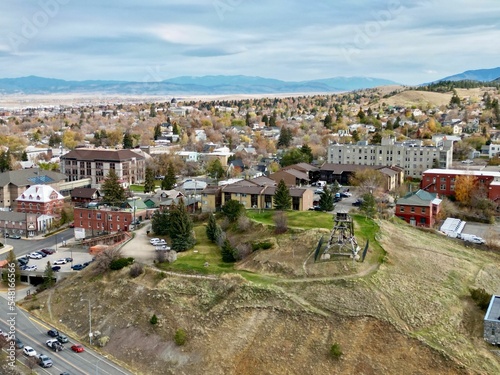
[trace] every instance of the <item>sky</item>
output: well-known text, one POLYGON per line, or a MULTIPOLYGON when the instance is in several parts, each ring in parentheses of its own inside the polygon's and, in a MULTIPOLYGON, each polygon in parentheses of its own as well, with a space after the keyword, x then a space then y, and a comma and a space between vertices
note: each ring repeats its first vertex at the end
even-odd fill
POLYGON ((431 81, 472 69, 500 67, 500 1, 496 0, 293 0, 52 0, 1 0, 0 5, 0 78, 11 78, 32 75, 70 80, 113 80, 155 82, 179 76, 230 75, 245 75, 296 81, 345 76, 363 76, 389 79, 404 84, 417 84, 431 81))

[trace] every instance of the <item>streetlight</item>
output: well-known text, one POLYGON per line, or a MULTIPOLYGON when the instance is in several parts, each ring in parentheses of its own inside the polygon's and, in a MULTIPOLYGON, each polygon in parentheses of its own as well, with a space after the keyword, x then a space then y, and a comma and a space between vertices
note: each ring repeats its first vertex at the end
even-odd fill
POLYGON ((89 342, 91 346, 92 344, 92 333, 91 318, 92 320, 91 313, 91 303, 90 299, 81 299, 81 301, 86 301, 88 302, 89 310, 89 342))

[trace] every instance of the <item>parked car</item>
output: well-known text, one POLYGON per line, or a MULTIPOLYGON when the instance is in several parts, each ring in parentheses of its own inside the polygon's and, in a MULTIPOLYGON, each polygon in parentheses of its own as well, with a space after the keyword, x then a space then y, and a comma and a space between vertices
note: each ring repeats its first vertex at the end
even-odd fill
POLYGON ((36 252, 31 252, 33 253, 28 254, 28 258, 33 259, 42 259, 43 257, 40 253, 36 252))
POLYGON ((161 240, 158 238, 153 238, 149 240, 150 244, 155 244, 153 243, 161 240))
POLYGON ((47 254, 41 251, 37 251, 36 253, 40 254, 42 257, 43 258, 47 256, 47 254))
POLYGON ((53 249, 47 248, 43 248, 45 249, 41 249, 40 252, 42 252, 42 253, 47 255, 51 255, 55 253, 55 250, 53 249))
POLYGON ((320 206, 313 206, 308 209, 310 210, 317 211, 321 211, 321 210, 320 206))
POLYGON ((53 266, 52 269, 52 271, 57 272, 59 272, 61 270, 61 266, 53 266))
POLYGON ((70 228, 74 228, 75 226, 74 222, 72 222, 68 225, 69 227, 70 228))
POLYGON ((84 266, 81 264, 77 264, 73 266, 72 269, 78 271, 84 269, 84 266))
POLYGON ((465 164, 472 164, 473 162, 473 160, 467 159, 465 160, 463 160, 462 163, 465 164))
POLYGON ((16 349, 23 349, 24 347, 24 345, 22 341, 18 338, 16 338, 15 341, 15 345, 16 349))
POLYGON ((30 346, 26 346, 23 348, 23 352, 26 356, 31 357, 35 357, 37 356, 37 352, 31 347, 30 346))
POLYGON ((17 259, 18 262, 20 266, 24 266, 28 264, 30 258, 29 258, 26 256, 22 257, 21 257, 17 259))
POLYGON ((71 346, 71 350, 77 353, 85 352, 84 351, 84 347, 82 345, 78 344, 75 344, 71 346))
POLYGON ((353 206, 357 206, 358 207, 362 205, 364 201, 362 201, 364 200, 359 198, 354 202, 352 204, 353 206))
POLYGON ((50 329, 47 333, 50 337, 54 337, 54 338, 58 336, 59 336, 59 332, 58 331, 54 329, 50 329))
POLYGON ((322 189, 317 189, 313 192, 316 194, 321 194, 325 191, 322 189))
POLYGON ((39 365, 44 368, 48 368, 52 367, 53 363, 51 359, 47 356, 43 354, 40 354, 38 357, 39 361, 39 365))
POLYGON ((344 192, 340 192, 339 194, 341 198, 347 198, 351 196, 352 194, 344 192))
POLYGON ((12 235, 11 234, 10 239, 21 239, 21 236, 17 235, 12 235))
POLYGON ((54 265, 62 265, 67 263, 67 259, 66 258, 63 258, 59 259, 53 262, 54 265))
POLYGON ((37 270, 37 266, 35 265, 26 265, 25 267, 24 265, 24 270, 27 271, 35 271, 37 270))
POLYGON ((73 262, 73 258, 69 257, 66 257, 65 259, 67 263, 69 263, 73 262))
POLYGON ((166 241, 164 239, 160 239, 162 240, 159 240, 155 242, 152 243, 153 246, 157 246, 166 245, 166 241))

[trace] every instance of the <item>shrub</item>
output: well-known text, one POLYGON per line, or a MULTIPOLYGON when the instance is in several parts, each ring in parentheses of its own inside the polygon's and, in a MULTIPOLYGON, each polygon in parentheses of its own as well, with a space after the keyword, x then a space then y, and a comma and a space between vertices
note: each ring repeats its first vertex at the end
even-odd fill
POLYGON ((112 270, 119 270, 125 267, 126 267, 134 262, 134 258, 117 258, 119 259, 112 260, 110 263, 109 268, 112 270))
POLYGON ((340 359, 343 354, 342 350, 341 349, 340 344, 336 343, 335 343, 331 346, 330 351, 330 356, 334 359, 336 360, 340 359))
POLYGON ((136 263, 130 268, 129 275, 133 278, 137 277, 143 273, 143 267, 141 264, 137 263, 136 263))
POLYGON ((154 313, 150 320, 150 322, 152 325, 156 325, 158 323, 158 319, 156 315, 154 313))
POLYGON ((257 243, 252 243, 252 250, 255 251, 261 249, 265 250, 269 249, 273 247, 273 244, 270 242, 255 242, 257 243))
POLYGON ((178 328, 174 336, 174 340, 175 342, 178 346, 182 346, 186 343, 187 339, 187 336, 185 330, 181 328, 178 328))
POLYGON ((286 214, 282 211, 277 211, 273 217, 275 225, 275 232, 276 234, 280 234, 284 233, 288 230, 288 226, 286 214))
POLYGON ((483 289, 482 288, 480 289, 470 289, 470 294, 472 299, 474 300, 476 304, 481 310, 485 311, 487 310, 492 297, 492 295, 488 293, 483 289))

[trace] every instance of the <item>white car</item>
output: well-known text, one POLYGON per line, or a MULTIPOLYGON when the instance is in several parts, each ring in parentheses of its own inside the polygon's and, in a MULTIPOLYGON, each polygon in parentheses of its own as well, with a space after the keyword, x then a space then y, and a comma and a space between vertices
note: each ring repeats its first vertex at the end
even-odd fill
POLYGON ((37 266, 35 265, 28 265, 30 266, 25 266, 24 270, 27 271, 35 271, 37 270, 37 266))
POLYGON ((37 357, 37 353, 33 348, 29 346, 25 346, 23 349, 23 352, 26 356, 31 357, 37 357))
POLYGON ((164 239, 160 239, 162 240, 159 240, 155 242, 152 243, 153 246, 159 246, 166 245, 166 241, 164 239))
POLYGON ((150 244, 154 244, 156 242, 161 240, 158 238, 153 238, 149 240, 150 244))
POLYGON ((35 259, 42 259, 43 256, 40 254, 36 252, 31 252, 33 253, 28 254, 28 258, 35 259))
POLYGON ((57 265, 62 265, 67 263, 67 260, 64 258, 60 258, 62 259, 59 259, 53 262, 55 263, 52 264, 57 265))
POLYGON ((473 160, 467 159, 468 160, 463 160, 462 163, 465 164, 472 164, 473 162, 473 160))

